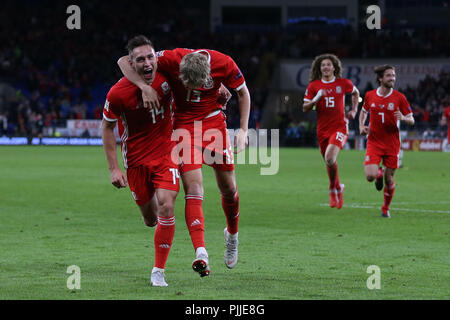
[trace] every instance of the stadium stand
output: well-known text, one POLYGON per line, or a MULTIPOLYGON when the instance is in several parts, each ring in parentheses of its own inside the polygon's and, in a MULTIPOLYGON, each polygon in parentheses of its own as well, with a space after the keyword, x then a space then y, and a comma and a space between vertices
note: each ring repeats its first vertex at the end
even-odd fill
MULTIPOLYGON (((216 49, 232 56, 243 70, 252 98, 250 128, 259 128, 268 100, 274 70, 280 59, 310 59, 325 51, 337 54, 340 58, 447 58, 450 51, 450 33, 448 28, 422 26, 401 28, 388 26, 377 32, 362 29, 357 31, 348 26, 328 26, 303 24, 277 28, 218 28, 214 33, 209 30, 209 1, 171 1, 152 6, 150 1, 134 1, 132 7, 123 2, 106 3, 98 0, 82 2, 82 29, 77 31, 68 30, 65 25, 67 1, 22 1, 21 14, 8 16, 17 6, 17 1, 6 0, 2 5, 0 16, 0 136, 35 136, 41 134, 53 135, 56 127, 63 126, 68 119, 101 119, 103 103, 109 87, 121 77, 116 61, 124 52, 124 46, 128 37, 142 33, 151 38, 157 50, 177 47, 206 48, 216 49), (148 12, 148 19, 138 20, 133 18, 143 11, 148 12)), ((443 136, 445 128, 440 128, 439 119, 445 106, 450 105, 449 73, 442 73, 439 79, 427 78, 415 88, 403 88, 412 106, 418 122, 415 128, 422 135, 431 131, 433 136, 443 136)), ((292 109, 277 113, 277 122, 281 132, 282 142, 287 145, 307 145, 315 142, 313 121, 307 117, 300 118, 292 109)), ((239 123, 236 97, 229 102, 226 113, 229 127, 234 129, 239 123)), ((360 88, 362 94, 370 88, 360 88)))

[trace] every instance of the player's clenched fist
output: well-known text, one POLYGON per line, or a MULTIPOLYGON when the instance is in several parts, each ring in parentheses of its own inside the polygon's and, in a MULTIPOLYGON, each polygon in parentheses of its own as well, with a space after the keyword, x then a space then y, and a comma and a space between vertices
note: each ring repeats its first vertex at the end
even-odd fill
POLYGON ((368 126, 360 125, 360 134, 363 135, 367 135, 369 132, 369 128, 368 126))
POLYGON ((111 183, 117 188, 125 188, 127 185, 127 179, 123 172, 119 169, 115 169, 110 172, 111 179, 111 183))
POLYGON ((227 103, 230 99, 232 95, 231 94, 229 90, 222 84, 221 85, 220 89, 219 87, 219 92, 218 103, 225 107, 227 103))
POLYGON ((159 97, 157 92, 151 87, 147 85, 143 86, 142 85, 141 91, 142 89, 142 96, 143 104, 144 108, 155 109, 153 108, 159 109, 159 97))
POLYGON ((394 115, 396 119, 397 120, 401 121, 405 119, 404 118, 402 114, 399 110, 396 110, 394 113, 394 115))
POLYGON ((235 153, 238 153, 245 149, 245 148, 248 144, 248 131, 240 129, 239 129, 237 134, 236 136, 235 143, 234 147, 236 148, 235 153))

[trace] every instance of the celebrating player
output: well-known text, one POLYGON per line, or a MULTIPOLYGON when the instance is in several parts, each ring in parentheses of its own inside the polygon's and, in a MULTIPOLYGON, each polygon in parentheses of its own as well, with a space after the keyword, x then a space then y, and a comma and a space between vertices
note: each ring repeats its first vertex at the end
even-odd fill
POLYGON ((400 146, 399 126, 401 120, 409 125, 414 125, 414 120, 411 108, 405 96, 401 93, 393 89, 396 80, 395 67, 388 65, 379 66, 374 69, 379 87, 366 93, 363 107, 360 114, 359 121, 360 133, 368 136, 365 160, 365 174, 368 181, 371 182, 375 180, 375 185, 377 190, 383 189, 383 169, 379 165, 381 161, 385 167, 384 178, 385 183, 384 192, 384 203, 381 209, 381 213, 382 217, 390 218, 389 207, 395 191, 394 174, 398 166, 400 146), (370 112, 369 126, 364 125, 370 112))
MULTIPOLYGON (((225 263, 228 268, 234 268, 238 260, 238 240, 239 198, 234 171, 233 154, 226 127, 225 116, 221 110, 222 106, 218 101, 220 90, 222 84, 236 90, 238 98, 240 113, 240 129, 236 137, 235 146, 238 152, 242 151, 247 143, 248 124, 250 105, 250 96, 246 86, 244 77, 232 58, 215 50, 203 49, 198 50, 177 48, 158 52, 158 69, 166 75, 171 86, 176 106, 174 113, 174 124, 175 132, 188 132, 191 138, 189 142, 193 157, 208 149, 209 139, 204 139, 207 132, 216 131, 222 142, 219 148, 215 148, 221 156, 223 161, 207 162, 202 156, 199 160, 183 158, 181 173, 185 194, 185 218, 196 254, 193 264, 193 269, 203 277, 210 274, 208 253, 205 248, 204 231, 204 219, 202 205, 203 197, 202 162, 211 165, 214 169, 217 182, 222 197, 222 206, 227 222, 227 226, 224 230, 226 245, 224 256, 225 263), (201 124, 200 132, 195 129, 201 124)), ((151 108, 158 107, 158 101, 155 91, 146 85, 131 66, 126 56, 119 59, 118 64, 126 77, 142 89, 143 101, 151 108)))
POLYGON ((154 286, 167 286, 164 275, 165 266, 173 240, 175 228, 174 205, 179 188, 179 164, 172 161, 171 152, 174 145, 170 138, 172 133, 172 117, 170 108, 172 100, 170 87, 165 77, 157 71, 157 58, 152 44, 145 36, 137 36, 129 41, 127 46, 132 67, 146 85, 153 88, 160 95, 159 108, 150 110, 144 108, 141 98, 140 89, 125 78, 120 79, 109 91, 103 112, 102 137, 107 160, 110 171, 112 184, 118 188, 124 188, 129 184, 133 197, 141 211, 145 225, 152 227, 157 225, 154 236, 155 254, 154 267, 151 274, 150 283, 154 286), (126 176, 120 169, 117 162, 116 143, 113 131, 117 121, 119 125, 119 134, 121 138, 121 148, 126 176))
POLYGON ((310 75, 310 82, 305 93, 303 107, 303 111, 306 112, 312 109, 316 105, 317 117, 317 134, 320 151, 325 162, 329 179, 329 201, 330 207, 342 208, 344 202, 343 195, 345 186, 339 180, 337 159, 339 152, 344 146, 347 140, 348 134, 348 119, 353 120, 357 112, 359 96, 359 92, 349 79, 342 78, 342 68, 340 60, 334 54, 323 54, 316 57, 312 63, 310 75), (352 94, 352 108, 348 113, 346 118, 344 105, 345 101, 345 94, 352 94))

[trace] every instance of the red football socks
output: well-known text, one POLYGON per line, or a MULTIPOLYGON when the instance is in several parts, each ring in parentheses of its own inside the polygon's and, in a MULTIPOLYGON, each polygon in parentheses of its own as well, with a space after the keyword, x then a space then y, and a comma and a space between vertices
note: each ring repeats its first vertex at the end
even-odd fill
POLYGON ((385 210, 389 210, 389 207, 391 203, 395 190, 395 184, 393 183, 388 186, 388 185, 385 186, 384 191, 384 203, 383 207, 385 210))
POLYGON ((205 231, 204 224, 204 219, 202 206, 203 196, 197 195, 185 195, 185 218, 186 222, 191 238, 191 240, 195 251, 199 247, 205 247, 204 232, 205 231))
POLYGON ((329 177, 330 185, 329 189, 335 189, 339 190, 341 189, 340 184, 338 173, 338 169, 337 160, 333 165, 329 166, 327 164, 327 172, 329 177))
POLYGON ((155 254, 155 260, 154 267, 164 269, 169 253, 173 241, 175 229, 175 216, 169 217, 158 217, 158 223, 155 232, 154 236, 155 254))
POLYGON ((232 198, 225 198, 222 194, 222 207, 226 217, 227 223, 227 229, 230 234, 235 234, 238 232, 239 212, 239 195, 237 190, 232 198))

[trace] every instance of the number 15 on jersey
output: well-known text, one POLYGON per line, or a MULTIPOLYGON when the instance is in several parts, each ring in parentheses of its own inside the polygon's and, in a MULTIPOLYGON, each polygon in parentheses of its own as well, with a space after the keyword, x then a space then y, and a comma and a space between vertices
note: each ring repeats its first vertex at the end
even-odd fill
POLYGON ((334 101, 334 97, 332 96, 328 97, 324 97, 325 99, 327 109, 328 108, 333 108, 335 105, 334 101))

